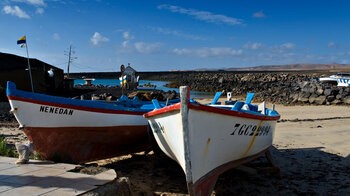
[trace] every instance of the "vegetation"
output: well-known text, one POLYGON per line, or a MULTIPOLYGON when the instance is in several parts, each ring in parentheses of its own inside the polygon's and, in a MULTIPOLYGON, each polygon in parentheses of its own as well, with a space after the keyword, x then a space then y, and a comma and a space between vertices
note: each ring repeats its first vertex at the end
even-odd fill
POLYGON ((0 156, 14 157, 18 157, 18 155, 15 151, 15 148, 8 147, 3 136, 4 135, 0 135, 0 156))

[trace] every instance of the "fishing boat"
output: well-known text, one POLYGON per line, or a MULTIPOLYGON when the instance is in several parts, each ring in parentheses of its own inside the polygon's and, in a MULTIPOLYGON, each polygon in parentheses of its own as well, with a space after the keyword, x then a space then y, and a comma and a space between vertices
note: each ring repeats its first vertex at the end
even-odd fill
POLYGON ((143 114, 154 109, 152 102, 143 102, 135 100, 131 100, 124 96, 116 102, 110 103, 99 101, 81 100, 52 96, 18 90, 13 82, 7 82, 7 95, 11 109, 22 129, 30 141, 34 143, 36 151, 46 159, 67 162, 81 163, 95 160, 104 159, 116 156, 145 150, 150 147, 149 137, 147 129, 148 125, 147 120, 142 117, 143 114))
POLYGON ((137 86, 137 91, 140 93, 153 93, 151 92, 155 91, 156 87, 156 85, 152 85, 149 83, 143 85, 137 86))
POLYGON ((339 83, 338 80, 341 79, 350 79, 350 73, 337 73, 335 74, 327 77, 323 77, 319 78, 319 81, 323 83, 328 83, 335 84, 339 83))
POLYGON ((156 109, 144 115, 148 120, 155 138, 161 150, 168 156, 178 162, 186 176, 187 185, 190 195, 210 195, 220 174, 232 168, 237 167, 244 163, 248 162, 264 154, 272 144, 276 123, 280 116, 277 112, 266 108, 264 102, 258 106, 251 104, 254 94, 249 93, 245 102, 237 101, 229 105, 222 105, 217 102, 222 93, 217 93, 212 103, 208 105, 201 104, 189 99, 189 87, 180 87, 181 102, 167 107, 161 107, 156 105, 156 109))
POLYGON ((345 87, 349 87, 350 85, 350 78, 348 79, 337 79, 337 86, 345 87))

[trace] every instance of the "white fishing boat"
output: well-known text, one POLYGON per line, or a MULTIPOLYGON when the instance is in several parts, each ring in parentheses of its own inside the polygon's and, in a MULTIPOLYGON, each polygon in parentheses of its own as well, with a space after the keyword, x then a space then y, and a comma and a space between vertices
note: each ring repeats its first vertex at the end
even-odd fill
POLYGON ((46 159, 60 161, 81 163, 100 159, 104 159, 125 154, 147 150, 151 146, 148 135, 148 125, 147 120, 142 117, 143 114, 154 109, 152 102, 145 102, 134 100, 129 100, 126 96, 122 96, 117 102, 109 103, 98 101, 81 100, 52 96, 36 93, 28 92, 16 89, 16 85, 12 82, 8 82, 7 91, 7 95, 12 111, 24 132, 30 141, 34 143, 36 151, 46 159))
POLYGON ((323 77, 319 78, 319 81, 323 83, 327 83, 336 84, 338 83, 338 79, 350 79, 350 73, 337 73, 335 74, 327 77, 323 77))
POLYGON ((156 88, 156 86, 138 86, 137 89, 138 92, 141 93, 152 93, 156 88))
POLYGON ((156 105, 157 109, 144 115, 148 120, 158 145, 165 154, 179 163, 183 170, 186 176, 187 185, 190 195, 210 195, 214 187, 219 175, 229 169, 233 168, 257 158, 265 153, 272 144, 275 130, 276 123, 280 116, 276 111, 272 110, 266 109, 264 103, 259 106, 250 104, 254 94, 248 94, 246 103, 238 101, 233 105, 218 105, 217 101, 220 95, 216 96, 210 105, 203 105, 195 102, 189 99, 189 87, 180 87, 181 102, 173 105, 162 108, 156 105))
POLYGON ((350 85, 350 78, 348 79, 337 79, 337 86, 345 87, 349 87, 350 85))

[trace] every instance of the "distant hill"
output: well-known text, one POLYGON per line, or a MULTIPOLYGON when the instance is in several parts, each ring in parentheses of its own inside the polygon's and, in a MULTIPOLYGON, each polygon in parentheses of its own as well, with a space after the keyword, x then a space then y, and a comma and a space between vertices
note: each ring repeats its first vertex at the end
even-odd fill
POLYGON ((302 64, 297 64, 277 65, 266 65, 251 67, 239 68, 211 69, 198 69, 195 71, 216 71, 220 70, 225 71, 291 71, 312 70, 340 70, 349 69, 350 71, 350 65, 348 64, 309 64, 306 63, 302 64))

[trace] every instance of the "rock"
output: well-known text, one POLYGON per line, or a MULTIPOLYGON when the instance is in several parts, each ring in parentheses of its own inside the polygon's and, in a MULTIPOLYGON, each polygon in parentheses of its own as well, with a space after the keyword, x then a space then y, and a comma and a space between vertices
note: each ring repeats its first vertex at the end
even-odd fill
POLYGON ((100 96, 94 95, 92 95, 91 98, 91 100, 101 100, 100 96))
POLYGON ((83 100, 90 100, 91 98, 91 96, 87 94, 84 94, 80 96, 80 99, 83 100))
POLYGON ((350 104, 350 96, 345 97, 343 98, 343 102, 346 104, 350 104))
POLYGON ((242 76, 241 81, 249 81, 250 76, 248 75, 243 77, 242 76))
POLYGON ((338 100, 342 100, 343 96, 339 94, 337 95, 336 96, 337 101, 338 100))
POLYGON ((15 144, 16 149, 19 155, 19 159, 16 162, 16 164, 25 164, 29 161, 29 157, 34 151, 34 144, 31 142, 28 141, 24 144, 17 142, 15 144))
POLYGON ((144 101, 152 101, 152 96, 151 98, 150 94, 146 93, 143 95, 141 100, 144 101))
POLYGON ((131 185, 129 178, 125 177, 121 177, 116 179, 112 182, 99 187, 83 194, 81 195, 84 196, 107 196, 112 195, 129 196, 134 195, 135 190, 132 190, 131 185))
POLYGON ((133 92, 129 94, 128 93, 128 98, 131 99, 135 97, 138 93, 139 92, 135 91, 133 92))
POLYGON ((325 89, 324 91, 324 95, 327 96, 331 95, 332 91, 331 89, 325 89))
POLYGON ((320 96, 315 99, 314 103, 318 105, 322 105, 326 103, 326 96, 320 96))
POLYGON ((335 100, 336 99, 334 95, 331 95, 327 97, 327 102, 331 102, 335 100))
POLYGON ((336 105, 338 105, 344 103, 340 100, 336 99, 335 100, 331 102, 331 104, 336 105))
POLYGON ((295 94, 291 94, 289 97, 289 98, 291 101, 291 103, 297 103, 298 101, 299 96, 296 92, 295 94))
POLYGON ((316 94, 312 94, 309 98, 309 103, 312 104, 313 104, 318 96, 316 94))
POLYGON ((309 91, 308 90, 309 93, 314 94, 316 91, 316 87, 313 86, 308 89, 309 91))
POLYGON ((318 95, 322 95, 324 91, 323 89, 317 89, 316 94, 318 95))
POLYGON ((116 101, 117 99, 118 98, 112 95, 108 96, 107 96, 105 100, 110 102, 111 101, 116 101))
POLYGON ((309 98, 311 94, 307 92, 300 92, 299 95, 298 101, 303 103, 307 103, 309 100, 309 98))
POLYGON ((304 103, 308 103, 309 99, 308 97, 300 97, 299 96, 298 101, 304 103))

